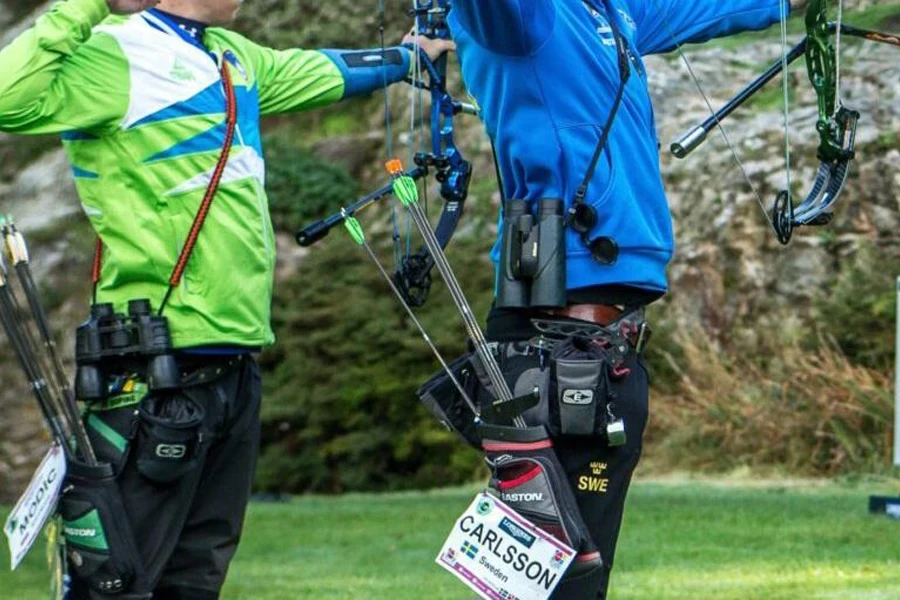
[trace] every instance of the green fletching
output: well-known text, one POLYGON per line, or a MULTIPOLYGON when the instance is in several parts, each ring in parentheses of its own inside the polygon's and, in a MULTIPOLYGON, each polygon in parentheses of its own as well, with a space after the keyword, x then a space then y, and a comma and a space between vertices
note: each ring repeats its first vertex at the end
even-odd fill
POLYGON ((361 225, 355 217, 349 216, 344 219, 344 225, 350 236, 357 244, 361 245, 365 244, 366 238, 361 225))
POLYGON ((414 203, 418 203, 418 189, 414 180, 408 176, 401 176, 394 180, 393 188, 396 196, 405 206, 409 206, 414 203))

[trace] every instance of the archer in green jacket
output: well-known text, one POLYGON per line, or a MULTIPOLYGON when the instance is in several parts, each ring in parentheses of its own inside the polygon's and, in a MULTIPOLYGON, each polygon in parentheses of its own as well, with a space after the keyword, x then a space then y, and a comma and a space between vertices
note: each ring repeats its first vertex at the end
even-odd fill
MULTIPOLYGON (((295 50, 279 51, 259 46, 232 31, 211 27, 194 37, 207 24, 228 22, 239 3, 234 0, 163 1, 160 8, 129 16, 111 14, 106 0, 68 0, 57 4, 0 54, 0 131, 25 134, 61 133, 84 208, 104 246, 98 302, 112 302, 122 311, 128 298, 148 298, 158 307, 223 145, 225 134, 225 98, 218 65, 228 60, 237 98, 237 134, 212 211, 194 250, 185 280, 174 292, 166 309, 177 348, 218 344, 261 346, 275 341, 269 323, 275 250, 264 185, 265 173, 259 130, 259 117, 322 107, 403 80, 410 70, 410 51, 401 47, 385 50, 385 69, 381 69, 381 49, 370 51, 295 50), (175 13, 194 18, 198 25, 184 28, 170 18, 175 13)), ((111 4, 142 8, 156 3, 138 0, 110 0, 111 4)), ((437 53, 447 47, 440 41, 425 49, 437 53)))
MULTIPOLYGON (((268 49, 220 27, 232 21, 241 0, 67 0, 58 3, 0 53, 0 131, 21 134, 61 134, 84 209, 103 245, 96 302, 112 304, 123 313, 129 300, 147 298, 158 309, 166 296, 165 312, 179 358, 183 390, 171 397, 153 398, 139 375, 118 374, 111 398, 87 406, 86 422, 98 456, 114 470, 113 488, 70 481, 62 501, 74 598, 216 599, 240 536, 259 444, 260 373, 249 351, 274 342, 270 321, 275 246, 266 195, 259 120, 262 116, 318 108, 404 80, 412 68, 409 49, 401 47, 363 51, 268 49), (197 421, 188 441, 150 444, 157 421, 148 424, 143 414, 154 408, 162 411, 175 407, 197 421), (205 194, 220 182, 181 281, 169 291, 170 279, 205 194), (141 461, 152 460, 187 465, 182 474, 164 473, 166 482, 152 481, 141 461), (227 113, 229 103, 237 109, 231 129, 227 113)), ((433 58, 452 47, 447 41, 425 41, 420 44, 433 58)))

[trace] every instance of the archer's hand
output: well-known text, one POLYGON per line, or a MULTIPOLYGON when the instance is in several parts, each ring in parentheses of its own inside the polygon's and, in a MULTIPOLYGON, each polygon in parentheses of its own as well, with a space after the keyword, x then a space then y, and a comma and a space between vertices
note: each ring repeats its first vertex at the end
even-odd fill
POLYGON ((153 8, 158 4, 160 0, 107 0, 107 3, 112 13, 126 15, 141 12, 148 9, 153 8))
POLYGON ((418 45, 428 56, 430 60, 434 61, 447 52, 452 52, 456 50, 456 44, 450 40, 429 38, 421 35, 416 35, 414 30, 404 37, 402 43, 410 45, 418 45))

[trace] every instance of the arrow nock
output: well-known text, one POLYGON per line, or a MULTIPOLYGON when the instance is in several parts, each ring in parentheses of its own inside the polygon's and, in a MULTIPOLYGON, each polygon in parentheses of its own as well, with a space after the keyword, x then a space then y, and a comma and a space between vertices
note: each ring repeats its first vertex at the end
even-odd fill
POLYGON ((402 176, 404 172, 402 161, 399 159, 391 159, 385 163, 385 167, 389 174, 394 178, 402 176))

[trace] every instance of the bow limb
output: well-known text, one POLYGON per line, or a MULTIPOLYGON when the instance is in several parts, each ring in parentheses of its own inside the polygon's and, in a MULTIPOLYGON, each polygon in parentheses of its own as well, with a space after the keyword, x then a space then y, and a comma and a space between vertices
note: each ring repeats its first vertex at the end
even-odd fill
MULTIPOLYGON (((456 230, 467 197, 472 171, 471 163, 463 157, 455 142, 454 131, 454 118, 458 113, 478 114, 474 108, 455 100, 447 89, 447 71, 448 59, 446 53, 433 61, 418 47, 418 37, 450 39, 450 32, 446 21, 451 5, 445 0, 414 0, 409 14, 416 19, 416 41, 413 49, 416 61, 416 75, 410 83, 415 87, 430 94, 430 152, 420 151, 412 159, 419 168, 432 170, 440 186, 440 195, 444 203, 434 234, 441 249, 445 249, 456 230)), ((420 307, 427 299, 432 281, 431 272, 436 265, 427 244, 414 254, 407 252, 398 265, 393 279, 410 304, 420 307)), ((424 102, 420 100, 418 107, 421 131, 425 128, 424 102)), ((412 125, 415 125, 416 104, 414 104, 412 125)), ((424 203, 427 208, 427 184, 424 203)), ((415 139, 412 131, 409 139, 415 139)))
MULTIPOLYGON (((811 0, 805 13, 806 37, 789 51, 787 47, 786 8, 782 9, 782 42, 785 49, 781 60, 775 63, 763 74, 704 122, 685 133, 672 144, 671 149, 677 158, 684 158, 704 141, 711 130, 718 127, 727 140, 727 135, 721 122, 778 75, 785 72, 790 64, 805 57, 809 79, 816 93, 818 114, 816 124, 819 140, 817 155, 820 165, 811 189, 800 204, 794 205, 791 181, 791 152, 788 134, 788 93, 786 76, 784 80, 786 186, 777 196, 770 215, 766 215, 780 243, 787 245, 796 227, 824 225, 831 221, 833 208, 845 186, 855 154, 856 129, 860 114, 841 105, 840 95, 840 50, 842 35, 900 47, 900 35, 863 29, 843 24, 843 3, 838 1, 838 18, 836 22, 828 22, 828 5, 826 0, 811 0)), ((729 148, 736 160, 741 164, 729 141, 729 148)), ((765 213, 766 212, 758 193, 753 189, 765 213)))
MULTIPOLYGON (((773 208, 773 218, 777 239, 783 244, 788 244, 794 229, 801 226, 826 225, 833 219, 832 209, 841 194, 855 156, 854 147, 859 113, 844 108, 840 101, 839 53, 843 12, 842 0, 838 1, 838 21, 835 27, 830 27, 826 0, 812 0, 808 6, 805 21, 807 35, 806 58, 808 76, 816 94, 818 115, 816 125, 820 140, 817 153, 820 165, 811 190, 799 206, 794 207, 789 174, 787 188, 780 192, 773 208)), ((789 160, 786 172, 791 173, 789 160)))

